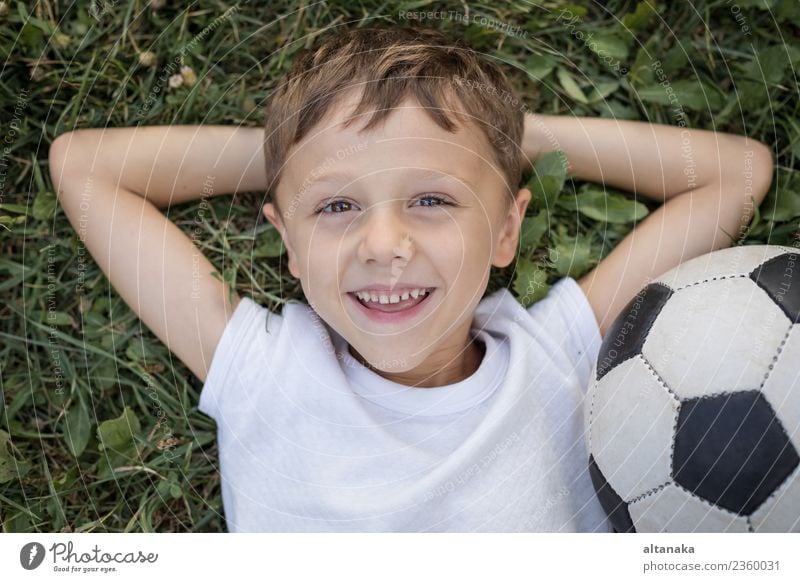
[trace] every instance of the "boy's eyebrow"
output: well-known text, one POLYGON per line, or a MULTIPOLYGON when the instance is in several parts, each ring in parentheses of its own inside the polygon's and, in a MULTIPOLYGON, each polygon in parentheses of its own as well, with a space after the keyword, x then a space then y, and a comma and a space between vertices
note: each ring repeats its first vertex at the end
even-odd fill
MULTIPOLYGON (((468 186, 473 190, 477 190, 477 187, 468 179, 457 175, 431 169, 425 170, 412 168, 408 171, 415 173, 415 179, 422 180, 453 180, 462 182, 468 186)), ((332 183, 351 182, 356 176, 347 172, 339 171, 333 171, 320 175, 313 179, 306 181, 306 187, 322 183, 332 183)))

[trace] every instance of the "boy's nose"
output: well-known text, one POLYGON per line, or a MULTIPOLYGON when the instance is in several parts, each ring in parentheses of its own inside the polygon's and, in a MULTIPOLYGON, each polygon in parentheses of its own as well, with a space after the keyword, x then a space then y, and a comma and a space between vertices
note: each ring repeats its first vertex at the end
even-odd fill
POLYGON ((398 217, 395 212, 387 206, 381 209, 372 209, 362 225, 362 238, 359 244, 359 259, 365 263, 372 261, 381 264, 393 265, 393 267, 402 266, 410 260, 414 253, 415 247, 408 226, 403 219, 398 217))

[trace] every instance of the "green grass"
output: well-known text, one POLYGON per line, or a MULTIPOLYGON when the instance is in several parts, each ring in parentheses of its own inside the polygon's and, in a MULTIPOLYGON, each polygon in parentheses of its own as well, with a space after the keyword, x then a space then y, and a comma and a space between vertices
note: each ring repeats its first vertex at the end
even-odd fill
MULTIPOLYGON (((89 256, 55 200, 47 166, 48 147, 56 135, 79 127, 209 123, 260 125, 260 105, 297 54, 329 26, 399 20, 400 11, 424 10, 465 11, 460 2, 434 4, 334 1, 325 4, 255 3, 237 4, 203 0, 182 11, 168 7, 154 10, 143 2, 98 2, 97 19, 73 4, 7 2, 8 12, 0 17, 2 133, 0 201, 0 522, 5 532, 96 531, 224 531, 213 421, 196 411, 201 386, 124 304, 89 256), (199 81, 193 88, 170 89, 158 79, 176 58, 195 69, 199 81), (140 65, 137 53, 148 50, 157 56, 153 67, 140 65)), ((530 111, 678 123, 651 64, 657 58, 685 113, 687 126, 746 134, 771 146, 777 159, 773 190, 737 244, 793 244, 799 236, 800 194, 797 66, 800 62, 800 7, 795 0, 750 0, 685 3, 663 1, 655 14, 634 2, 616 0, 605 4, 544 2, 540 8, 521 1, 470 3, 470 24, 462 18, 431 20, 429 24, 464 38, 476 49, 502 61, 530 111), (577 32, 592 36, 610 59, 602 60, 578 38, 577 32), (564 8, 580 18, 565 30, 564 8)), ((510 286, 526 304, 539 298, 558 277, 583 274, 614 247, 652 205, 612 191, 614 214, 607 213, 596 188, 559 175, 558 164, 547 158, 538 165, 542 180, 528 214, 518 264, 492 273, 489 291, 510 286), (538 282, 534 295, 524 295, 530 280, 538 282)), ((304 298, 280 256, 274 256, 274 233, 257 211, 261 193, 212 199, 203 220, 205 232, 196 243, 238 291, 277 311, 287 299, 304 298)), ((169 217, 188 232, 198 212, 198 203, 170 208, 169 217)))

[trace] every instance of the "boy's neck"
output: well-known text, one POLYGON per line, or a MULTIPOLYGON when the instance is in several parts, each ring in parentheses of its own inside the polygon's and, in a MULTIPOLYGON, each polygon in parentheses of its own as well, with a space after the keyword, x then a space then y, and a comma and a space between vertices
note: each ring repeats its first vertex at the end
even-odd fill
POLYGON ((359 362, 366 367, 387 380, 415 388, 432 388, 444 386, 460 382, 472 376, 478 369, 483 360, 486 348, 484 343, 471 339, 467 347, 465 356, 457 367, 439 367, 435 374, 416 373, 412 370, 406 373, 393 374, 388 372, 384 372, 373 367, 350 345, 348 347, 350 354, 359 362))

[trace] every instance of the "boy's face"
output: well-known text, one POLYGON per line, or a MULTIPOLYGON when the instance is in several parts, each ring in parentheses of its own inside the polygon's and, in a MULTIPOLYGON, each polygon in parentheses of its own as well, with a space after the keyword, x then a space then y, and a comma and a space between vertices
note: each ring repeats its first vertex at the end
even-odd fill
POLYGON ((280 232, 288 252, 290 273, 300 281, 310 306, 350 344, 351 354, 387 379, 407 385, 437 386, 458 382, 474 372, 481 356, 469 335, 474 312, 487 286, 491 266, 506 267, 515 259, 521 219, 532 196, 527 189, 519 190, 513 204, 508 204, 505 182, 484 135, 475 127, 461 127, 455 134, 438 127, 415 100, 408 99, 383 122, 367 132, 357 133, 369 116, 362 116, 346 128, 340 126, 356 105, 357 95, 347 98, 290 150, 277 194, 281 217, 271 202, 262 208, 266 217, 280 232), (410 318, 386 322, 370 317, 352 293, 375 285, 395 289, 399 295, 405 287, 435 288, 410 318), (430 196, 445 199, 445 205, 430 196))

